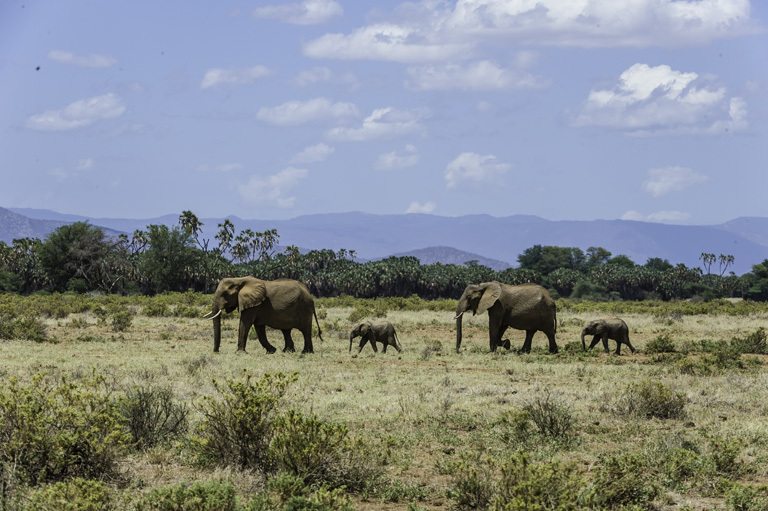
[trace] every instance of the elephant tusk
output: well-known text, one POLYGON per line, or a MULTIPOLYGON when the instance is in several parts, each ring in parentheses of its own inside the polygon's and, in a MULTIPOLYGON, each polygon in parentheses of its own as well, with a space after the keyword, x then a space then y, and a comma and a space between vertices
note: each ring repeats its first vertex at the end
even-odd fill
POLYGON ((457 315, 452 319, 456 320, 462 317, 464 313, 465 312, 461 312, 461 313, 457 315))
POLYGON ((212 316, 210 315, 214 313, 212 311, 208 313, 201 318, 205 319, 214 319, 220 315, 221 314, 221 310, 220 310, 214 315, 212 316))

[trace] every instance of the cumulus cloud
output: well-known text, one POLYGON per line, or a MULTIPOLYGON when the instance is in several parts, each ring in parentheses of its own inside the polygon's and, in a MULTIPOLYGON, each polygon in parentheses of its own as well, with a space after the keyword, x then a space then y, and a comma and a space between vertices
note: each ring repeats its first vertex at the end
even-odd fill
POLYGON ((630 67, 620 75, 618 82, 612 89, 592 90, 583 106, 574 119, 574 126, 594 126, 617 129, 636 135, 679 134, 714 134, 747 129, 746 104, 740 97, 727 98, 725 87, 710 88, 696 73, 675 71, 666 65, 652 66, 638 63, 630 67))
POLYGON ((214 68, 207 70, 201 83, 201 88, 204 89, 216 86, 222 84, 247 84, 273 73, 271 70, 264 66, 252 66, 254 67, 228 69, 214 68))
POLYGON ((375 165, 376 170, 397 170, 411 167, 417 164, 419 160, 419 156, 415 146, 410 144, 407 144, 403 152, 393 151, 389 153, 385 153, 379 156, 375 165))
POLYGON ((410 63, 423 62, 441 62, 471 57, 479 44, 489 42, 507 46, 511 43, 542 45, 587 47, 630 47, 704 45, 716 39, 756 32, 757 26, 750 18, 750 0, 701 0, 695 1, 663 0, 633 0, 629 2, 613 2, 601 0, 459 0, 453 2, 423 1, 401 4, 388 20, 357 28, 349 34, 326 34, 305 44, 304 52, 307 56, 320 58, 385 60, 410 63))
POLYGON ((338 127, 331 130, 327 133, 329 139, 343 141, 353 141, 357 142, 385 138, 394 138, 422 131, 423 127, 420 121, 426 114, 426 110, 400 110, 390 107, 376 109, 367 117, 363 121, 361 127, 338 127))
POLYGON ((241 186, 238 191, 242 197, 250 202, 261 204, 267 203, 275 205, 282 208, 287 208, 292 207, 296 201, 296 196, 290 196, 290 190, 299 184, 308 174, 307 170, 293 167, 289 167, 275 174, 265 177, 257 175, 252 176, 246 184, 241 186))
POLYGON ((469 55, 470 44, 449 42, 435 43, 423 41, 419 31, 402 25, 382 23, 360 28, 348 35, 340 34, 326 34, 304 45, 303 51, 306 56, 314 58, 330 58, 350 60, 362 59, 412 63, 440 61, 469 55))
POLYGON ((495 155, 482 155, 470 152, 466 152, 461 154, 446 166, 445 177, 448 188, 454 188, 458 182, 463 180, 479 182, 486 181, 493 181, 509 171, 512 165, 499 162, 495 155))
POLYGON ((418 201, 413 201, 409 206, 405 212, 406 214, 411 213, 420 213, 429 214, 433 212, 436 208, 436 204, 432 201, 428 201, 421 205, 418 201))
POLYGON ((121 98, 112 92, 105 95, 79 100, 59 110, 51 110, 29 117, 26 122, 26 127, 37 130, 48 131, 60 131, 74 129, 91 125, 99 121, 118 117, 124 114, 126 109, 121 98))
POLYGON ((649 177, 643 184, 643 188, 654 197, 660 197, 674 191, 680 191, 693 185, 707 181, 707 176, 696 173, 692 169, 678 166, 671 166, 669 167, 659 168, 648 170, 649 177))
POLYGON ((327 67, 318 66, 311 69, 300 72, 289 82, 298 87, 306 87, 315 85, 319 83, 327 83, 348 85, 353 90, 358 88, 359 83, 354 74, 347 72, 340 75, 336 75, 327 67))
POLYGON ((252 12, 252 16, 256 18, 271 19, 276 19, 288 23, 302 25, 315 25, 325 23, 336 17, 343 16, 343 8, 336 0, 306 0, 298 3, 290 3, 279 5, 274 5, 255 8, 252 12))
POLYGON ((486 91, 495 91, 542 88, 548 86, 548 80, 531 74, 520 69, 514 69, 504 68, 490 61, 484 60, 467 64, 459 64, 437 65, 410 67, 407 71, 411 79, 405 83, 410 88, 421 91, 458 89, 463 90, 486 91))
POLYGON ((301 164, 321 162, 328 158, 335 150, 334 148, 323 143, 321 143, 307 147, 297 154, 291 159, 291 163, 297 163, 301 164))
POLYGON ((117 63, 117 59, 109 55, 97 54, 93 54, 82 56, 70 52, 59 50, 53 50, 48 53, 48 59, 61 63, 69 64, 84 68, 102 68, 109 67, 117 63))
POLYGON ((647 215, 644 215, 639 212, 634 210, 629 210, 620 218, 623 220, 627 220, 671 224, 679 224, 687 222, 691 217, 690 213, 674 210, 669 210, 661 211, 647 215))
POLYGON ((321 97, 305 101, 290 101, 274 107, 263 107, 257 113, 257 119, 272 124, 283 126, 297 125, 315 121, 353 117, 359 115, 358 109, 354 104, 341 102, 333 103, 329 100, 321 97))

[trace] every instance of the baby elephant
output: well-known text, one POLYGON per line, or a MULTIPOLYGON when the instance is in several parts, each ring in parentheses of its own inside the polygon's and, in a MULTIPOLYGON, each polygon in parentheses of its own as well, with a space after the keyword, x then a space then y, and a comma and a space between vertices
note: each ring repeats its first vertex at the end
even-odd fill
POLYGON ((359 324, 354 327, 350 334, 350 346, 349 351, 351 352, 352 345, 354 337, 361 337, 358 354, 361 352, 366 342, 370 342, 374 352, 378 352, 376 342, 383 342, 383 352, 386 353, 387 348, 390 344, 399 352, 401 352, 401 348, 398 342, 396 333, 393 325, 389 322, 378 322, 374 323, 367 321, 359 324))
POLYGON ((634 354, 636 350, 630 343, 627 324, 621 318, 607 318, 590 321, 583 329, 581 335, 581 342, 586 351, 585 335, 594 335, 593 339, 589 347, 591 350, 601 339, 603 344, 605 352, 609 353, 608 339, 612 339, 617 342, 616 355, 620 355, 620 348, 622 343, 626 344, 634 354))

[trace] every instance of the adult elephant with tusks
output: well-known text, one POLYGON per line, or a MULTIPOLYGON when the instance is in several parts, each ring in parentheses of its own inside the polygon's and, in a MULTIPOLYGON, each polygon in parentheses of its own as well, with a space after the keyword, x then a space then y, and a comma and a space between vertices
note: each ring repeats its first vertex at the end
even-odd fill
POLYGON ((543 331, 548 336, 550 353, 558 353, 558 348, 555 340, 556 326, 556 308, 554 300, 546 289, 536 284, 510 285, 493 281, 479 284, 472 284, 467 286, 458 302, 455 319, 457 331, 456 351, 459 352, 462 338, 462 317, 465 312, 472 311, 474 316, 488 311, 489 325, 490 351, 495 351, 499 345, 509 348, 509 340, 502 341, 502 336, 508 327, 526 331, 525 342, 519 352, 530 353, 532 340, 536 331, 543 331))
POLYGON ((313 346, 311 336, 313 315, 318 327, 318 337, 322 340, 320 328, 315 310, 314 300, 306 286, 300 282, 289 279, 279 279, 271 282, 251 277, 241 278, 226 278, 221 280, 215 292, 211 312, 203 317, 213 320, 214 334, 214 352, 218 352, 221 341, 221 311, 232 312, 237 309, 240 311, 237 352, 245 352, 248 335, 251 327, 255 329, 260 343, 268 353, 274 353, 277 349, 267 341, 266 326, 282 331, 285 341, 284 352, 295 352, 290 330, 297 329, 304 335, 303 353, 313 353, 313 346))

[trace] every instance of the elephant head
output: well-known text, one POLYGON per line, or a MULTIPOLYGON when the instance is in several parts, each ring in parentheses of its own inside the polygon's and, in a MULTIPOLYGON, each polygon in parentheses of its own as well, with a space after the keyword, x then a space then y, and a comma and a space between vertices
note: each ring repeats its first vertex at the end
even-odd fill
POLYGON ((361 337, 365 338, 372 330, 372 326, 371 322, 367 321, 368 322, 363 322, 355 326, 350 333, 350 340, 349 351, 351 352, 352 345, 353 343, 353 339, 357 337, 361 337))
POLYGON ((462 337, 462 317, 464 313, 471 310, 474 315, 483 313, 495 304, 502 292, 499 282, 488 282, 486 283, 468 285, 460 298, 458 302, 455 319, 456 319, 457 336, 456 349, 459 353, 462 337))
POLYGON ((211 312, 205 315, 205 319, 214 319, 214 352, 218 352, 221 340, 221 311, 232 312, 237 309, 241 312, 246 309, 260 305, 267 298, 267 292, 265 282, 252 277, 245 277, 241 278, 226 278, 221 280, 215 292, 211 312))
POLYGON ((581 333, 581 341, 584 349, 586 352, 585 335, 591 335, 601 336, 605 331, 607 327, 605 320, 594 320, 586 324, 581 333))

